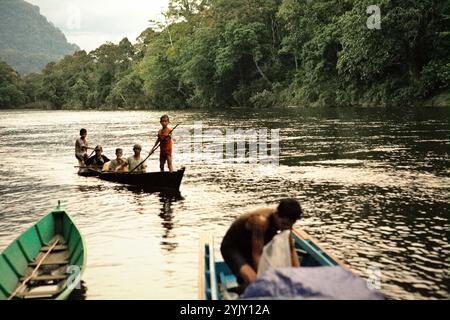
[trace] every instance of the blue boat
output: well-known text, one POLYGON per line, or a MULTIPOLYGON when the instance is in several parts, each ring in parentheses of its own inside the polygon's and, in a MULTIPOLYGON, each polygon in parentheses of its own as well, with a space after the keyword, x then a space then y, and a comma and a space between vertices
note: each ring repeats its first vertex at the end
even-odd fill
MULTIPOLYGON (((214 245, 211 236, 207 239, 202 239, 200 243, 200 260, 199 283, 199 299, 204 300, 225 300, 238 298, 234 292, 238 285, 236 277, 224 261, 217 260, 214 255, 214 245)), ((296 250, 298 254, 301 267, 296 270, 320 270, 304 267, 342 267, 340 268, 325 268, 319 269, 324 272, 329 272, 330 269, 334 270, 338 269, 347 273, 351 272, 349 267, 324 249, 317 240, 308 235, 305 231, 299 230, 293 230, 296 250)), ((352 276, 358 277, 352 273, 352 276)))

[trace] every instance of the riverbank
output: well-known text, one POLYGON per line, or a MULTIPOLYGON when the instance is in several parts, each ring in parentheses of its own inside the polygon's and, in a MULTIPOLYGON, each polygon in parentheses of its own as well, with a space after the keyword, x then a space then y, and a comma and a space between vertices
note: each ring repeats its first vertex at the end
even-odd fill
POLYGON ((432 97, 433 98, 428 99, 424 102, 424 106, 427 107, 450 107, 450 89, 439 94, 432 97))
MULTIPOLYGON (((102 106, 98 108, 93 108, 83 109, 83 106, 68 108, 67 107, 57 108, 50 102, 45 101, 29 103, 13 108, 4 108, 10 110, 55 110, 78 111, 117 111, 150 110, 154 111, 162 109, 154 106, 146 106, 130 108, 116 108, 108 106, 102 106)), ((432 97, 418 102, 412 107, 444 107, 442 108, 450 107, 450 90, 447 90, 435 95, 432 97)), ((275 106, 277 107, 272 106, 258 107, 248 107, 249 108, 260 109, 283 108, 312 108, 325 107, 319 103, 298 105, 286 103, 275 106)), ((386 106, 376 105, 366 102, 367 103, 362 103, 358 106, 348 106, 348 108, 369 108, 388 107, 386 106)), ((168 106, 164 110, 195 110, 196 108, 168 106)), ((217 110, 220 108, 199 108, 201 110, 217 110)), ((240 109, 244 109, 247 107, 233 107, 229 110, 240 109)))

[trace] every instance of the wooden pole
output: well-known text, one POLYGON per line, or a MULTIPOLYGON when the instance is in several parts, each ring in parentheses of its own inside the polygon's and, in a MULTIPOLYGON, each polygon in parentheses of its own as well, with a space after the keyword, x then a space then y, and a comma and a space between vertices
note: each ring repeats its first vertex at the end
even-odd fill
POLYGON ((30 281, 36 274, 43 262, 51 252, 56 246, 58 244, 59 240, 56 240, 52 245, 49 250, 45 253, 43 257, 39 262, 32 272, 30 276, 26 278, 18 288, 9 296, 8 300, 10 300, 15 296, 16 296, 18 292, 19 292, 24 288, 25 288, 26 283, 30 281))

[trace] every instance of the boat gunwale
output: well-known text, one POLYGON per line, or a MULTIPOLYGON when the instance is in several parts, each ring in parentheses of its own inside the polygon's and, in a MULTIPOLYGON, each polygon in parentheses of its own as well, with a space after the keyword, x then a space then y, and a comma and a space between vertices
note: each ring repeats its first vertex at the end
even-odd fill
MULTIPOLYGON (((198 295, 199 299, 204 300, 207 298, 206 294, 207 284, 205 264, 206 264, 205 251, 207 244, 209 247, 209 265, 211 265, 211 259, 215 260, 214 261, 214 270, 219 264, 227 262, 220 260, 216 260, 214 253, 215 252, 211 253, 211 241, 213 241, 212 235, 208 236, 210 237, 203 236, 200 238, 199 255, 199 263, 200 261, 198 285, 199 291, 198 295)), ((299 228, 293 228, 292 231, 294 235, 294 241, 296 237, 297 238, 304 242, 311 241, 318 249, 324 253, 337 264, 335 266, 339 266, 352 273, 350 266, 345 263, 323 247, 323 246, 318 240, 311 236, 305 231, 299 228)), ((215 282, 217 283, 220 279, 219 280, 215 274, 215 282)), ((309 256, 312 253, 307 252, 309 256)), ((211 286, 210 288, 211 292, 212 290, 211 286)), ((218 297, 219 300, 222 297, 218 297)))
POLYGON ((104 181, 107 181, 124 185, 132 186, 144 189, 150 191, 179 191, 185 171, 185 167, 172 172, 165 171, 163 172, 157 171, 153 172, 137 173, 132 173, 122 172, 124 173, 104 172, 101 173, 96 177, 104 181), (133 183, 129 181, 122 181, 119 179, 127 179, 131 177, 138 177, 142 179, 156 177, 160 177, 172 179, 174 183, 166 183, 167 185, 163 186, 147 185, 145 180, 143 183, 133 183))
MULTIPOLYGON (((80 244, 82 248, 83 252, 83 262, 80 268, 80 272, 77 276, 77 280, 78 280, 76 284, 72 284, 72 288, 66 285, 64 290, 59 294, 55 298, 55 300, 66 300, 77 286, 81 286, 82 276, 85 270, 87 258, 87 249, 85 243, 84 237, 75 223, 69 214, 59 206, 50 212, 52 213, 57 212, 62 212, 71 223, 78 233, 80 238, 80 244)), ((70 267, 70 261, 68 265, 70 267)))
POLYGON ((324 253, 327 255, 339 265, 348 271, 352 272, 350 266, 340 259, 338 258, 332 253, 328 250, 324 248, 323 244, 320 241, 313 237, 305 231, 301 229, 297 228, 296 228, 292 230, 295 236, 304 241, 310 241, 324 253))

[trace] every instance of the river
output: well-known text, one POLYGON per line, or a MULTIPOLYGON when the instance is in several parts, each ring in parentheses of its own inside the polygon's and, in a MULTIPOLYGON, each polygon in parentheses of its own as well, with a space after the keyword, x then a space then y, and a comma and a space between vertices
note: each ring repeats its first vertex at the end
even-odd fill
MULTIPOLYGON (((295 225, 311 234, 336 256, 348 263, 356 274, 369 279, 375 271, 380 277, 381 290, 389 299, 449 299, 450 247, 449 243, 450 217, 450 109, 435 109, 306 109, 288 108, 258 111, 233 109, 224 111, 169 111, 172 124, 179 123, 178 131, 191 130, 200 123, 204 129, 216 129, 225 136, 215 140, 216 146, 226 141, 226 129, 279 129, 279 165, 267 166, 257 163, 231 163, 208 158, 193 160, 185 155, 174 156, 175 168, 187 167, 179 196, 140 192, 114 183, 76 175, 74 145, 80 128, 87 127, 90 144, 101 144, 106 155, 112 158, 116 147, 123 147, 125 155, 130 155, 133 143, 141 143, 147 152, 155 142, 161 111, 0 111, 0 147, 2 158, 0 169, 0 251, 61 201, 83 234, 87 245, 87 267, 82 279, 87 289, 85 299, 197 299, 199 236, 212 233, 218 245, 231 221, 241 213, 259 206, 276 205, 280 198, 293 197, 299 199, 305 214, 295 225)), ((174 145, 175 151, 190 142, 180 138, 174 145)), ((159 170, 156 154, 148 165, 153 170, 159 170)))

